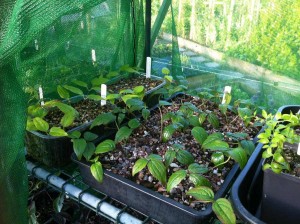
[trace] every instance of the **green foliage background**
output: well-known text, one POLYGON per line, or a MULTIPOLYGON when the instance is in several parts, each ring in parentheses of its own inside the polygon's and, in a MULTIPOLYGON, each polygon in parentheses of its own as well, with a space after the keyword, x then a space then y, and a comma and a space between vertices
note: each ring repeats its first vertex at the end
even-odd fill
MULTIPOLYGON (((217 50, 224 52, 229 56, 235 57, 266 68, 278 73, 300 80, 300 0, 225 0, 221 1, 209 0, 173 0, 172 3, 175 14, 178 36, 188 39, 217 50)), ((163 32, 171 33, 171 18, 168 14, 162 28, 163 32)), ((163 0, 153 0, 153 9, 154 19, 163 0)))

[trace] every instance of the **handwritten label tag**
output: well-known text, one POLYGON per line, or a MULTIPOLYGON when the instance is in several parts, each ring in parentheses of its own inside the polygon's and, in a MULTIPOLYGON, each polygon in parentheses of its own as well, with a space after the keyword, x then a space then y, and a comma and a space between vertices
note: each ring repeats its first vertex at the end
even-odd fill
POLYGON ((93 48, 91 52, 92 56, 92 61, 95 62, 96 62, 96 53, 94 49, 93 48))
POLYGON ((107 94, 107 85, 105 84, 101 84, 101 96, 103 99, 101 101, 101 106, 106 105, 106 99, 105 101, 107 94))
POLYGON ((39 89, 39 97, 41 101, 41 104, 40 102, 41 106, 44 106, 45 104, 43 100, 43 90, 41 86, 40 85, 38 91, 39 89))
POLYGON ((231 92, 231 88, 232 90, 231 86, 225 86, 222 100, 221 104, 224 104, 226 101, 226 94, 230 94, 231 92))
POLYGON ((151 62, 151 57, 147 57, 146 60, 146 78, 150 78, 151 76, 151 64, 152 60, 151 62))

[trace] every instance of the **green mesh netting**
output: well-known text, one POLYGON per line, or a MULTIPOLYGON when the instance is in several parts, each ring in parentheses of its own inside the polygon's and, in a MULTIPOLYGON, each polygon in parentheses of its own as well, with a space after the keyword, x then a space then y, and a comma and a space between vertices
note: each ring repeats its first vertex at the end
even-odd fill
POLYGON ((51 93, 58 83, 63 84, 74 78, 85 80, 98 75, 103 71, 109 71, 117 69, 122 65, 143 66, 144 60, 144 10, 145 4, 143 0, 133 0, 129 1, 117 0, 41 0, 1 0, 0 5, 0 72, 1 76, 0 89, 0 120, 1 124, 0 133, 0 196, 1 200, 0 207, 0 223, 27 223, 27 198, 28 194, 27 177, 25 162, 24 138, 26 118, 26 108, 28 100, 28 91, 42 85, 46 96, 51 93))
POLYGON ((300 44, 299 40, 300 34, 299 25, 300 1, 284 0, 242 0, 238 1, 232 0, 217 1, 213 0, 152 0, 153 18, 160 18, 163 11, 166 15, 152 50, 153 63, 155 72, 159 72, 162 67, 167 66, 178 71, 182 70, 190 89, 209 88, 222 92, 227 85, 232 86, 233 101, 237 99, 249 99, 257 105, 271 112, 275 112, 280 106, 288 104, 300 104, 300 44), (180 51, 180 58, 179 63, 174 60, 174 39, 178 39, 180 51), (174 23, 176 27, 176 34, 174 30, 174 23))

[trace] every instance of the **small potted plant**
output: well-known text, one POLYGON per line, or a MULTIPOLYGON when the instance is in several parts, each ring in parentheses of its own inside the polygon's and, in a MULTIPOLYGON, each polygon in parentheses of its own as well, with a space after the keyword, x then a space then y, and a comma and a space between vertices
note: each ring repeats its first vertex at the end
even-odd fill
POLYGON ((299 215, 300 207, 296 201, 300 199, 300 193, 299 165, 300 157, 297 152, 300 140, 299 133, 300 118, 298 113, 300 106, 292 105, 281 107, 275 115, 267 114, 264 110, 262 114, 265 123, 265 127, 258 136, 260 144, 256 147, 256 152, 251 159, 252 163, 244 169, 232 188, 232 197, 234 206, 237 212, 242 219, 250 223, 299 223, 300 220, 299 215))

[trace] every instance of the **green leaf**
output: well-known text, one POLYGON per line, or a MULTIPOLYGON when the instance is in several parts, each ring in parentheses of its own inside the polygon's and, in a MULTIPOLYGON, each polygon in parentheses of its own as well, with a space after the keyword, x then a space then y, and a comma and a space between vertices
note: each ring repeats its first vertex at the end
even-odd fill
POLYGON ((86 97, 91 100, 98 101, 102 100, 102 97, 99 95, 94 94, 90 94, 86 97))
POLYGON ((76 84, 78 86, 86 88, 88 87, 88 84, 82 81, 78 80, 72 80, 72 83, 76 84))
POLYGON ((57 137, 69 136, 67 135, 69 134, 62 129, 58 127, 52 127, 49 132, 49 135, 57 137))
POLYGON ((226 112, 228 108, 228 104, 219 104, 219 108, 222 113, 225 114, 226 114, 226 112))
POLYGON ((253 142, 249 140, 242 140, 240 143, 243 149, 246 150, 246 151, 249 156, 252 155, 253 151, 254 153, 255 146, 253 142))
POLYGON ((90 169, 93 176, 99 183, 102 183, 103 179, 103 170, 102 165, 101 163, 97 161, 98 162, 96 162, 92 164, 90 169))
POLYGON ((214 212, 220 221, 224 224, 235 224, 236 222, 236 217, 233 209, 230 202, 227 199, 223 198, 219 198, 213 203, 212 208, 214 212))
POLYGON ((192 154, 189 152, 185 150, 178 150, 176 157, 176 158, 181 164, 188 165, 194 162, 194 158, 192 154))
POLYGON ((264 110, 262 110, 262 117, 266 119, 267 119, 268 115, 266 111, 264 110))
POLYGON ((200 126, 199 120, 197 116, 190 116, 189 118, 188 116, 188 121, 190 124, 191 125, 194 127, 200 126))
POLYGON ((280 154, 282 153, 276 152, 275 151, 273 158, 277 163, 284 163, 285 161, 284 157, 280 154))
POLYGON ((105 153, 111 151, 115 149, 115 142, 112 140, 109 139, 105 140, 97 145, 95 152, 95 154, 105 153))
POLYGON ((35 117, 33 120, 33 123, 37 130, 45 132, 47 132, 49 128, 49 126, 48 122, 47 122, 43 119, 39 117, 35 117))
POLYGON ((70 133, 69 134, 70 139, 71 138, 75 138, 76 139, 80 138, 81 134, 82 133, 78 131, 74 131, 70 133))
POLYGON ((221 152, 216 152, 212 154, 211 157, 211 162, 215 165, 213 166, 218 166, 223 163, 224 163, 224 154, 221 152))
POLYGON ((133 130, 129 128, 126 126, 122 127, 117 131, 115 138, 115 142, 117 143, 122 141, 128 139, 131 134, 133 130))
POLYGON ((154 160, 163 161, 163 159, 160 155, 154 154, 149 154, 151 155, 147 156, 147 159, 150 160, 154 160))
POLYGON ((203 186, 210 187, 212 186, 208 179, 196 173, 193 173, 189 175, 189 181, 191 181, 195 186, 196 187, 203 186))
POLYGON ((219 128, 219 124, 220 126, 218 118, 214 113, 209 113, 208 115, 208 119, 207 117, 209 123, 215 128, 219 128))
POLYGON ((173 161, 176 156, 176 152, 174 150, 170 150, 170 149, 166 151, 165 156, 165 164, 167 168, 173 161))
POLYGON ((26 128, 27 131, 36 131, 37 129, 32 120, 31 118, 30 120, 29 116, 27 119, 26 128))
POLYGON ((142 110, 145 106, 143 101, 139 99, 127 99, 129 100, 125 101, 127 106, 129 107, 131 112, 139 110, 142 110))
POLYGON ((193 136, 196 140, 196 141, 202 145, 206 139, 207 139, 208 135, 204 128, 200 127, 194 127, 191 132, 193 136))
POLYGON ((134 118, 135 119, 131 119, 128 123, 128 125, 131 129, 135 129, 139 127, 140 125, 140 123, 138 119, 134 118))
POLYGON ((189 195, 193 196, 197 200, 204 203, 211 202, 215 201, 214 200, 214 193, 211 188, 210 188, 206 186, 201 186, 189 190, 186 194, 189 195))
POLYGON ((166 173, 166 169, 162 161, 156 160, 151 160, 148 162, 148 166, 150 173, 164 185, 166 184, 166 178, 167 180, 166 173))
POLYGON ((69 93, 66 89, 59 85, 57 87, 57 91, 60 97, 64 99, 69 99, 70 98, 70 94, 69 93))
MULTIPOLYGON (((45 108, 40 106, 41 105, 32 105, 27 108, 28 115, 30 115, 32 117, 38 117, 42 118, 46 116, 48 112, 45 108)), ((46 105, 49 101, 44 104, 46 105)))
POLYGON ((64 199, 64 195, 62 192, 53 202, 54 211, 58 213, 61 212, 61 211, 63 207, 64 199))
POLYGON ((104 113, 97 116, 93 121, 90 128, 91 129, 96 126, 102 125, 106 125, 115 121, 116 120, 116 116, 114 115, 110 112, 106 113, 104 113))
POLYGON ((68 105, 64 103, 58 102, 57 101, 54 105, 60 109, 58 110, 61 110, 64 114, 73 113, 76 115, 76 113, 78 113, 73 107, 68 105))
POLYGON ((79 88, 67 85, 64 85, 63 87, 73 93, 80 95, 84 95, 81 89, 79 89, 79 88))
POLYGON ((73 149, 78 159, 81 160, 83 154, 87 145, 87 143, 85 139, 73 139, 71 140, 73 143, 73 149))
POLYGON ((162 140, 163 142, 167 142, 168 140, 172 138, 172 136, 176 130, 176 129, 173 124, 166 126, 163 130, 162 136, 162 140))
POLYGON ((246 151, 242 148, 240 147, 236 147, 238 148, 233 148, 233 149, 227 152, 237 163, 239 163, 240 168, 243 169, 246 164, 248 160, 246 151))
POLYGON ((85 132, 84 133, 84 139, 87 141, 92 141, 98 138, 98 135, 87 131, 85 132))
POLYGON ((129 89, 123 89, 118 92, 121 94, 133 94, 134 93, 133 90, 129 89))
POLYGON ((150 114, 150 110, 146 109, 143 109, 142 112, 142 117, 146 120, 149 118, 150 114))
POLYGON ((117 122, 118 120, 118 124, 121 124, 125 118, 125 114, 121 113, 118 114, 117 122))
POLYGON ((144 92, 145 90, 144 86, 137 86, 133 88, 134 93, 139 94, 144 92))
POLYGON ((198 117, 200 125, 202 125, 206 118, 207 114, 203 112, 201 113, 199 113, 199 117, 198 117))
POLYGON ((278 174, 282 172, 283 166, 282 165, 277 163, 278 162, 271 162, 271 168, 273 172, 278 174))
POLYGON ((101 77, 100 77, 93 79, 91 82, 94 88, 96 86, 101 86, 101 84, 104 84, 108 82, 109 80, 109 79, 101 77))
POLYGON ((167 184, 167 191, 170 192, 171 190, 172 189, 178 185, 182 180, 186 178, 187 174, 188 173, 184 170, 179 170, 175 172, 170 176, 170 177, 167 184))
POLYGON ((240 139, 244 139, 249 135, 246 133, 239 133, 241 132, 235 133, 227 132, 226 135, 227 136, 234 139, 238 140, 240 139))
POLYGON ((89 161, 95 152, 95 148, 96 148, 94 144, 95 143, 89 142, 88 142, 84 152, 83 155, 87 161, 89 161))
POLYGON ((166 75, 165 76, 165 80, 166 79, 170 82, 174 81, 173 80, 172 76, 167 76, 170 74, 170 70, 168 68, 164 67, 163 69, 162 67, 162 74, 166 75))
POLYGON ((229 149, 229 147, 228 143, 225 142, 220 139, 223 139, 223 135, 220 133, 214 133, 210 135, 209 135, 205 141, 203 142, 202 147, 203 149, 207 149, 215 151, 225 151, 229 149))
POLYGON ((243 108, 239 107, 238 109, 238 113, 240 117, 244 119, 244 118, 249 117, 253 116, 252 115, 252 111, 248 108, 243 108))
POLYGON ((64 115, 61 120, 60 123, 64 128, 67 127, 68 127, 73 124, 74 121, 76 117, 76 114, 74 112, 70 112, 65 114, 64 115))
POLYGON ((159 105, 162 106, 172 106, 172 103, 167 101, 161 100, 159 100, 159 105))
POLYGON ((144 158, 140 158, 142 159, 138 159, 135 163, 132 169, 132 176, 133 176, 139 172, 146 167, 146 166, 148 162, 148 160, 144 158))
POLYGON ((188 169, 190 173, 192 173, 203 174, 208 172, 208 168, 206 166, 198 164, 199 163, 193 163, 189 165, 188 169))

